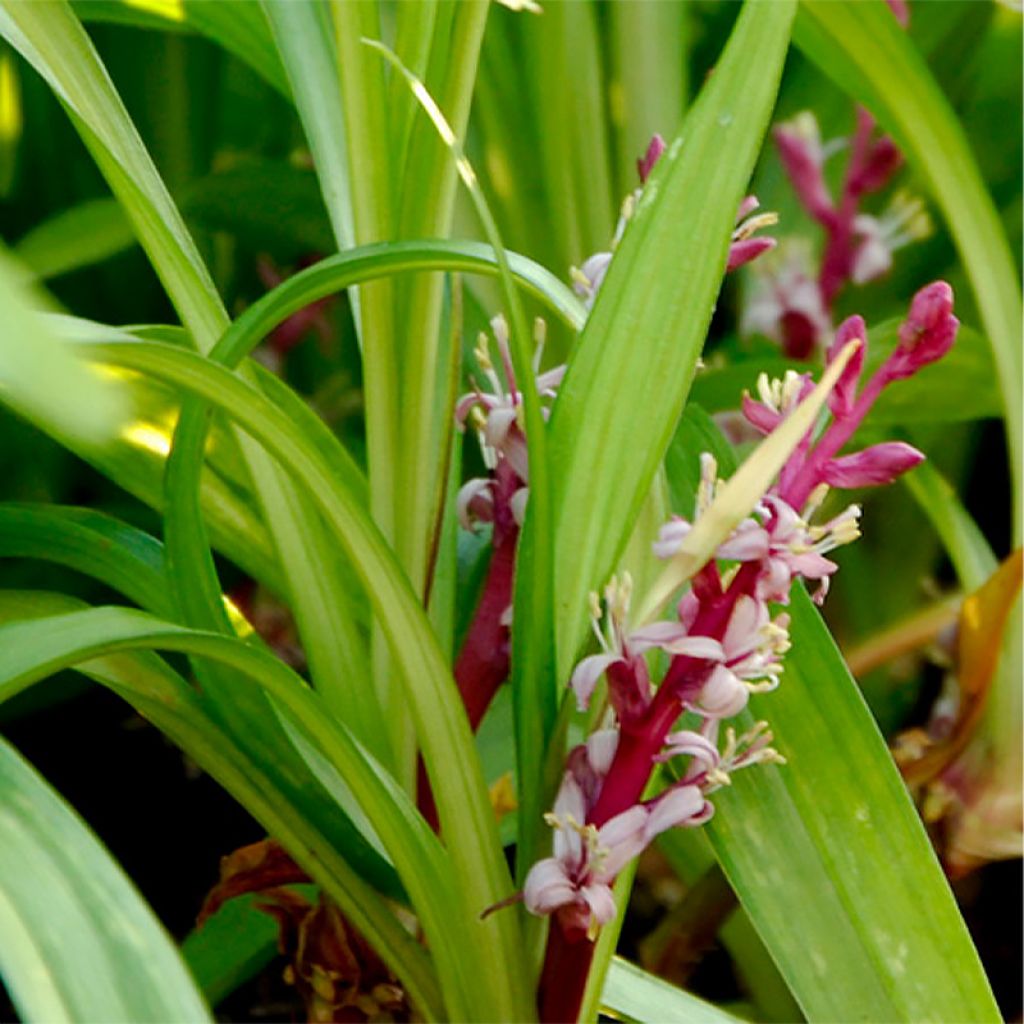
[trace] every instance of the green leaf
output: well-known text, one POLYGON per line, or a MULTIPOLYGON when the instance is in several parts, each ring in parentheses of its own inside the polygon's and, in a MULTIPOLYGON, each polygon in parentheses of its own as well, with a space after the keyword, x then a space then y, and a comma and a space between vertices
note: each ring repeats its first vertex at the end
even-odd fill
MULTIPOLYGON (((6 659, 0 656, 0 699, 64 667, 75 667, 115 690, 182 747, 280 837, 300 865, 322 884, 362 933, 391 964, 429 1019, 439 1018, 436 982, 422 949, 369 886, 338 856, 337 847, 302 816, 266 777, 259 762, 249 761, 203 713, 194 691, 165 666, 156 674, 152 664, 163 665, 147 648, 178 650, 230 665, 273 693, 315 733, 320 744, 329 733, 326 750, 347 762, 348 776, 371 807, 376 822, 386 819, 396 826, 395 805, 384 796, 375 780, 379 775, 343 730, 325 719, 316 699, 290 670, 265 651, 226 637, 192 631, 131 610, 106 607, 17 622, 0 628, 0 634, 15 641, 6 659), (359 787, 360 778, 376 794, 369 798, 359 787)), ((424 875, 440 885, 429 869, 439 862, 406 833, 401 846, 423 858, 424 875)), ((427 829, 427 845, 437 842, 427 829)))
POLYGON ((731 787, 716 794, 716 815, 706 828, 723 869, 809 1020, 865 1020, 996 1021, 1000 1019, 977 955, 920 820, 872 717, 832 640, 806 593, 797 587, 790 606, 792 647, 780 688, 770 695, 755 695, 739 728, 747 728, 757 716, 769 719, 777 747, 789 763, 780 767, 761 765, 738 774, 731 787), (794 928, 794 908, 799 908, 799 928, 794 928))
POLYGON ((329 215, 337 247, 343 250, 355 245, 355 232, 350 191, 344 111, 338 101, 339 83, 336 67, 337 59, 324 5, 320 3, 283 3, 265 0, 261 5, 291 83, 296 105, 314 160, 323 199, 329 215))
MULTIPOLYGON (((352 493, 350 482, 355 466, 339 477, 336 441, 321 422, 305 424, 301 431, 274 405, 228 371, 189 352, 154 343, 83 346, 99 362, 128 367, 165 379, 217 406, 286 467, 323 515, 325 522, 353 564, 387 636, 416 725, 446 839, 461 882, 461 903, 471 922, 485 908, 508 896, 511 886, 498 842, 496 826, 468 725, 451 673, 425 616, 387 545, 352 493)), ((473 998, 489 1000, 494 1008, 509 1004, 509 1014, 531 1015, 521 973, 512 968, 522 956, 515 914, 497 914, 468 926, 463 944, 479 945, 490 966, 486 988, 477 980, 473 998)))
POLYGON ((658 1022, 662 1024, 738 1024, 739 1019, 645 971, 620 957, 614 957, 612 961, 602 997, 602 1010, 621 1020, 640 1022, 658 1022))
POLYGON ((46 782, 4 740, 0 740, 0 943, 0 965, 6 985, 23 1020, 55 1021, 194 1022, 212 1019, 168 935, 105 848, 46 782))
POLYGON ((247 894, 227 901, 197 929, 187 935, 182 945, 182 955, 207 1000, 213 1006, 271 962, 277 952, 277 925, 271 916, 257 909, 258 896, 247 894))
POLYGON ((130 248, 135 242, 134 234, 119 204, 113 199, 86 200, 54 215, 22 236, 13 250, 18 259, 39 278, 48 279, 101 262, 130 248))
POLYGON ((43 299, 26 286, 21 271, 0 245, 0 299, 4 328, 0 333, 0 399, 30 419, 41 417, 53 422, 58 429, 73 432, 89 444, 100 445, 113 437, 118 420, 124 416, 125 397, 124 392, 81 363, 73 351, 59 341, 47 325, 33 310, 43 299))
MULTIPOLYGON (((439 525, 450 441, 454 430, 451 402, 440 399, 439 387, 458 380, 462 338, 442 326, 444 277, 436 274, 411 277, 397 289, 399 350, 404 354, 398 365, 401 414, 395 496, 395 549, 417 592, 425 591, 434 541, 439 525)), ((396 235, 401 238, 446 237, 451 231, 457 181, 456 163, 434 126, 422 115, 411 120, 408 149, 401 164, 403 180, 416 185, 399 189, 396 235)), ((431 20, 437 37, 427 36, 430 52, 422 75, 458 138, 465 137, 482 38, 488 13, 487 3, 442 5, 440 17, 431 20)), ((397 113, 416 99, 399 76, 393 76, 391 98, 402 97, 397 113)), ((435 6, 430 4, 402 5, 400 11, 435 6)), ((421 39, 413 55, 424 48, 421 39)))
MULTIPOLYGON (((961 125, 924 61, 881 0, 854 3, 804 0, 795 28, 795 41, 824 72, 868 107, 893 137, 917 173, 926 182, 943 213, 970 280, 992 352, 1006 420, 1011 471, 1015 477, 1014 502, 1019 514, 1021 497, 1020 476, 1024 406, 1020 336, 1022 315, 1019 277, 994 204, 981 177, 961 125)), ((1020 514, 1013 517, 1019 537, 1020 514)))
POLYGON ((2 503, 0 507, 0 557, 37 558, 67 566, 103 582, 141 606, 158 614, 165 614, 170 611, 161 545, 149 535, 110 516, 92 509, 26 504, 2 503))
POLYGON ((602 583, 626 540, 680 416, 722 279, 732 225, 771 111, 787 47, 793 6, 788 3, 745 4, 727 47, 677 139, 658 164, 619 247, 571 361, 551 420, 551 462, 561 470, 555 485, 556 593, 559 678, 565 678, 586 620, 586 593, 602 583))
POLYGON ((36 5, 5 1, 0 8, 0 32, 47 81, 67 110, 125 211, 178 312, 202 349, 210 347, 228 322, 223 307, 199 254, 94 48, 66 0, 36 5))
POLYGON ((949 555, 964 591, 972 591, 980 588, 996 569, 998 563, 981 530, 964 507, 950 484, 932 464, 926 461, 901 480, 930 520, 949 555))
POLYGON ((77 15, 84 21, 102 21, 172 32, 194 31, 202 34, 247 64, 285 96, 289 96, 288 83, 266 24, 257 4, 249 0, 228 5, 200 0, 177 0, 143 5, 125 0, 74 0, 73 6, 77 15))

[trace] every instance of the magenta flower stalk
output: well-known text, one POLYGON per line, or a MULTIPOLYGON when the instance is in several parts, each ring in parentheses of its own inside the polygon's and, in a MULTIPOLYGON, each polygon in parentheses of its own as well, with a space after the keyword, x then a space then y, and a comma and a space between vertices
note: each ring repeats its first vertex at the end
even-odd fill
MULTIPOLYGON (((471 726, 475 731, 509 672, 510 642, 509 632, 516 550, 528 494, 529 466, 526 435, 523 428, 522 393, 518 389, 510 352, 506 321, 498 315, 491 322, 502 375, 491 358, 489 338, 481 333, 474 355, 484 381, 458 400, 454 414, 460 430, 471 424, 478 432, 488 476, 469 480, 458 493, 456 504, 459 520, 467 530, 479 523, 492 523, 492 553, 483 592, 452 670, 471 726)), ((553 399, 566 369, 563 365, 541 374, 540 364, 543 353, 544 323, 538 320, 535 329, 534 387, 547 403, 553 399)), ((437 828, 437 813, 423 763, 418 764, 418 804, 428 823, 437 828)))
MULTIPOLYGON (((554 831, 553 854, 532 866, 522 896, 529 912, 553 917, 539 999, 542 1021, 576 1020, 597 933, 616 914, 612 886, 622 867, 666 828, 699 826, 714 814, 708 795, 729 782, 733 771, 759 763, 784 761, 771 746, 771 732, 763 721, 739 738, 724 722, 746 708, 750 694, 776 688, 789 642, 787 613, 771 609, 788 603, 792 584, 800 579, 818 584, 816 600, 822 601, 837 565, 826 554, 858 537, 860 509, 854 504, 822 523, 813 522, 831 485, 864 487, 889 482, 924 458, 909 446, 886 442, 847 456, 838 455, 885 386, 918 370, 947 352, 957 333, 950 287, 940 281, 921 290, 914 298, 896 349, 861 390, 862 354, 848 362, 829 398, 829 425, 808 431, 795 448, 774 485, 695 576, 670 620, 628 627, 632 585, 628 577, 611 580, 602 597, 591 595, 591 616, 600 651, 580 661, 569 681, 581 709, 587 708, 602 677, 607 683, 610 724, 570 753, 555 808, 547 818, 554 831), (655 764, 683 760, 678 779, 653 799, 642 799, 655 764), (660 686, 654 688, 645 654, 658 648, 670 659, 660 686), (678 730, 677 721, 685 711, 698 719, 695 728, 678 730)), ((743 412, 756 429, 768 433, 777 428, 811 387, 808 375, 788 374, 785 380, 759 383, 759 401, 745 395, 743 412)), ((716 460, 705 453, 693 522, 676 517, 663 527, 653 549, 660 558, 673 558, 696 521, 711 510, 718 485, 716 460)), ((865 337, 863 320, 853 316, 841 326, 828 358, 835 359, 848 340, 865 337)))

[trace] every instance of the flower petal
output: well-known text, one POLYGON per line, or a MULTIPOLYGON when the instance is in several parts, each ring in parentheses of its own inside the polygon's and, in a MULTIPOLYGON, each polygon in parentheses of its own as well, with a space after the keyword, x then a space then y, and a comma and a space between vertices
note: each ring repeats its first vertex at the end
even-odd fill
POLYGON ((576 694, 578 709, 582 711, 587 709, 594 689, 598 681, 610 665, 623 659, 617 655, 599 654, 586 657, 578 664, 571 677, 569 685, 576 694))
POLYGON ((682 825, 703 812, 705 800, 702 792, 697 785, 684 785, 674 787, 661 796, 653 805, 646 824, 645 837, 648 842, 667 829, 682 825))
POLYGON ((546 915, 565 905, 576 902, 578 896, 576 888, 567 875, 561 863, 553 858, 547 858, 534 864, 526 877, 523 893, 524 906, 534 915, 546 915))

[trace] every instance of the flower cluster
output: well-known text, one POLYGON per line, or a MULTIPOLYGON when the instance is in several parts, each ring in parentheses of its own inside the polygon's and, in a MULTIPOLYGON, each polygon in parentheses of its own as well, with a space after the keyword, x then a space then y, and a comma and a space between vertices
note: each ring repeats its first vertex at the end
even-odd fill
MULTIPOLYGON (((533 865, 522 896, 530 912, 556 915, 564 941, 581 942, 615 915, 611 886, 622 867, 665 828, 701 825, 714 813, 707 795, 729 782, 731 773, 747 765, 784 760, 771 746, 772 734, 762 721, 739 738, 724 722, 745 710, 751 694, 776 688, 789 642, 787 605, 794 581, 815 581, 820 602, 837 565, 825 555, 859 536, 859 508, 853 504, 822 522, 814 522, 831 486, 860 487, 889 482, 924 458, 908 445, 886 442, 846 456, 839 454, 883 388, 939 358, 952 345, 957 329, 949 286, 939 281, 916 294, 894 351, 862 388, 864 323, 853 316, 840 327, 828 356, 831 363, 852 340, 859 342, 856 355, 846 363, 828 400, 829 424, 817 424, 800 439, 775 483, 694 577, 670 620, 629 626, 632 583, 628 577, 610 582, 602 597, 591 595, 593 627, 601 651, 580 661, 569 681, 581 710, 591 705, 602 677, 607 683, 606 727, 571 752, 555 807, 548 819, 555 831, 553 855, 533 865), (653 799, 642 799, 655 764, 679 761, 676 780, 653 799), (659 650, 666 669, 657 688, 652 684, 649 655, 659 650)), ((760 380, 758 398, 744 397, 744 414, 756 429, 766 434, 778 427, 812 387, 809 376, 792 374, 780 381, 760 380)), ((675 517, 661 529, 653 551, 664 560, 674 558, 697 519, 712 513, 719 484, 715 459, 704 454, 693 522, 675 517)))
MULTIPOLYGON (((806 360, 827 345, 832 332, 832 312, 836 298, 848 283, 860 286, 889 272, 895 251, 931 233, 931 222, 920 199, 899 191, 880 216, 862 210, 863 199, 884 189, 903 162, 893 139, 878 133, 872 115, 858 107, 854 135, 823 142, 815 116, 808 110, 775 127, 773 133, 782 164, 802 205, 825 232, 825 246, 817 270, 809 247, 802 239, 785 239, 774 259, 760 263, 740 326, 744 334, 761 334, 778 342, 788 357, 806 360), (833 195, 825 179, 825 164, 832 155, 846 148, 849 154, 838 195, 833 195)), ((905 0, 888 0, 895 17, 905 28, 909 14, 905 0)))
MULTIPOLYGON (((490 477, 470 479, 461 489, 456 500, 459 520, 466 529, 471 529, 474 521, 493 522, 497 529, 507 529, 511 522, 521 525, 528 493, 529 469, 522 393, 518 388, 510 352, 508 327, 503 315, 492 318, 491 325, 504 377, 503 382, 490 355, 490 340, 485 333, 480 333, 474 356, 487 384, 487 389, 474 380, 474 390, 458 399, 455 412, 456 422, 461 430, 470 422, 477 430, 486 467, 490 470, 490 477)), ((535 323, 534 385, 541 398, 549 403, 556 395, 567 367, 562 365, 542 373, 540 367, 544 349, 545 325, 539 318, 535 323)), ((548 404, 541 409, 546 419, 549 412, 548 404)))
MULTIPOLYGON (((776 224, 778 219, 775 213, 756 213, 760 204, 755 196, 746 196, 738 209, 727 261, 727 271, 732 271, 752 261, 776 245, 775 238, 754 235, 762 229, 776 224)), ((571 267, 570 274, 574 291, 591 308, 605 277, 615 251, 635 211, 642 192, 642 187, 631 193, 623 202, 609 251, 599 252, 591 256, 579 268, 571 267)), ((655 134, 652 139, 644 156, 636 162, 641 185, 644 185, 666 148, 662 136, 655 134)))

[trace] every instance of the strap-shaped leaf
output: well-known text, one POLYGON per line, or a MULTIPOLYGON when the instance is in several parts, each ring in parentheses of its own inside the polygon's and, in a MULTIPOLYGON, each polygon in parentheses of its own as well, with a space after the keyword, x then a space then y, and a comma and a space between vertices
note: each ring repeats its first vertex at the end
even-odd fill
POLYGON ((740 1018, 736 1018, 711 1004, 669 984, 620 957, 615 957, 612 961, 602 997, 602 1008, 613 1013, 617 1019, 640 1022, 656 1021, 660 1024, 738 1024, 740 1018))
POLYGON ((833 641, 807 595, 797 589, 790 608, 792 646, 780 688, 771 695, 751 698, 752 716, 768 718, 787 766, 762 766, 737 774, 733 786, 715 795, 717 811, 707 829, 722 867, 810 1021, 862 1020, 998 1021, 999 1015, 977 955, 927 837, 884 742, 833 641), (795 927, 794 908, 799 908, 799 924, 795 927))
MULTIPOLYGON (((303 791, 281 784, 280 774, 268 766, 265 747, 262 758, 252 759, 209 717, 197 692, 151 651, 121 651, 77 662, 74 667, 84 675, 111 689, 172 740, 286 846, 298 864, 331 896, 353 924, 394 970, 425 1017, 435 1020, 444 1017, 436 974, 426 952, 392 913, 377 891, 351 866, 356 860, 352 837, 338 829, 339 808, 304 798, 303 791)), ((0 590, 0 621, 36 619, 84 609, 82 602, 57 594, 0 590)), ((0 675, 0 703, 41 678, 39 672, 0 675)), ((51 652, 43 624, 37 650, 51 652)), ((207 993, 211 1001, 219 996, 207 993)))
POLYGON ((467 917, 464 934, 489 965, 486 986, 482 990, 479 976, 474 983, 474 996, 496 1007, 509 1006, 509 1015, 529 1016, 531 1011, 524 984, 525 972, 513 969, 522 958, 516 916, 496 914, 480 922, 479 912, 509 895, 511 884, 498 841, 496 826, 471 735, 450 671, 426 618, 387 545, 352 492, 349 479, 355 467, 339 478, 337 458, 336 441, 323 424, 302 431, 259 393, 225 369, 191 353, 163 345, 139 342, 82 346, 96 361, 133 368, 166 380, 218 407, 285 466, 319 509, 331 532, 350 558, 389 640, 412 711, 438 806, 442 827, 461 881, 460 906, 467 917))
POLYGON ((180 1022, 188 1024, 212 1019, 169 936, 108 852, 64 802, 13 748, 0 739, 0 942, 0 971, 22 1019, 43 1021, 180 1022))
POLYGON ((603 582, 627 538, 680 416, 721 283, 732 226, 770 115, 787 47, 794 9, 792 4, 749 2, 744 7, 726 49, 679 135, 657 166, 611 266, 572 359, 552 417, 550 438, 552 464, 565 468, 554 486, 558 673, 564 678, 587 618, 586 592, 603 582))

